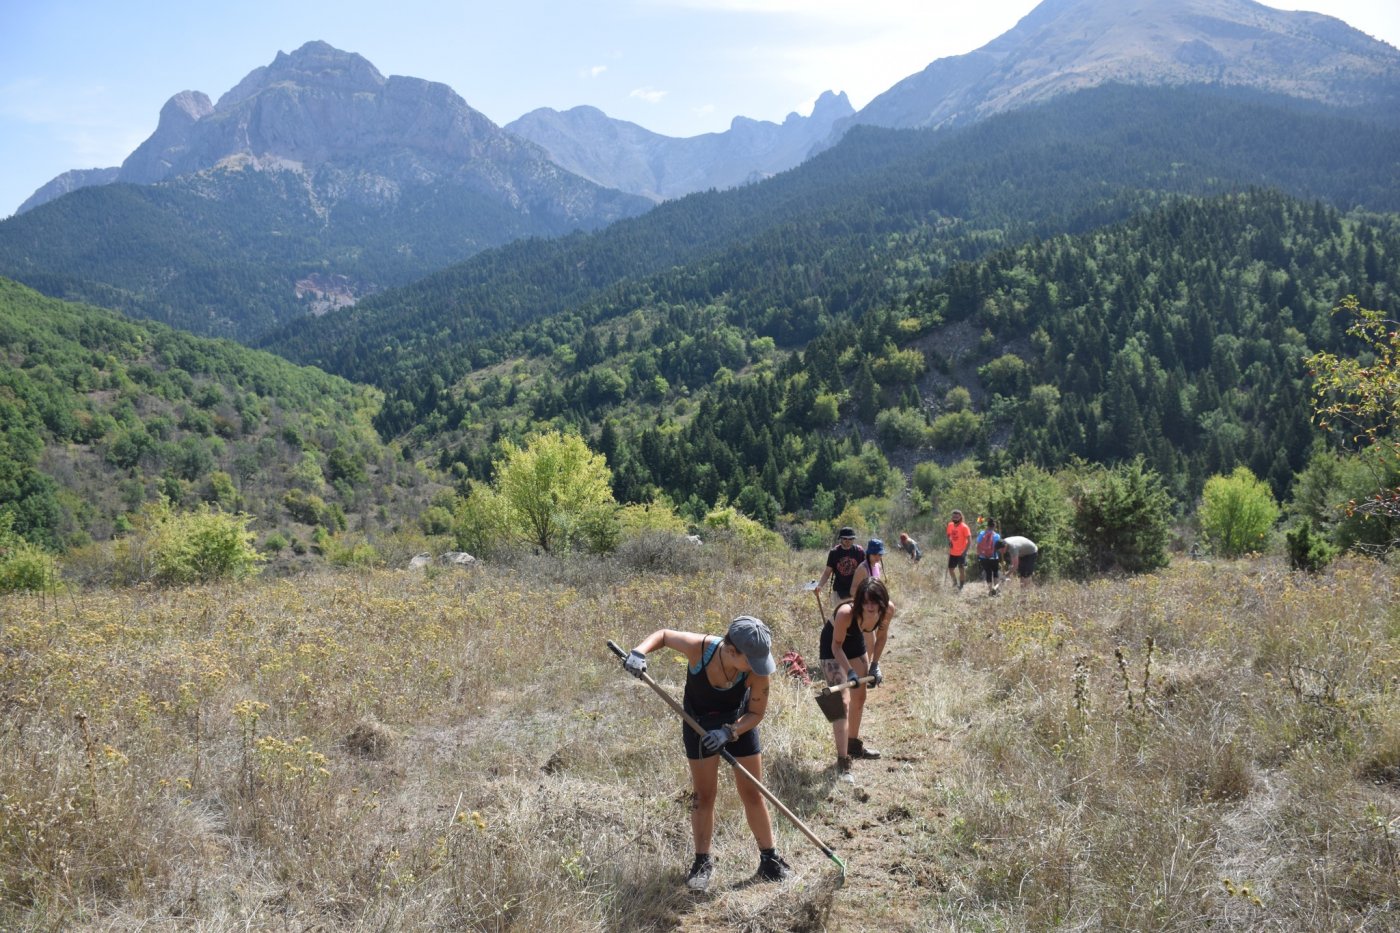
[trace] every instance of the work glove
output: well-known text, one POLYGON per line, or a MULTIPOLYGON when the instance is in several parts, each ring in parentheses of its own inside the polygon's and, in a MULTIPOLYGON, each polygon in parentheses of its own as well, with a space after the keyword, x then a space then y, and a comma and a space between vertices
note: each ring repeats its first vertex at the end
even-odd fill
POLYGON ((640 679, 647 669, 647 662, 645 653, 633 649, 623 662, 623 667, 627 672, 640 679))
POLYGON ((869 674, 874 680, 867 686, 872 689, 880 686, 883 681, 883 676, 878 661, 869 668, 869 674))
POLYGON ((848 673, 848 682, 850 687, 854 689, 860 686, 859 682, 860 676, 854 668, 851 668, 848 673))
POLYGON ((704 752, 708 755, 716 753, 730 742, 732 733, 729 729, 721 727, 708 731, 701 739, 701 746, 704 752))

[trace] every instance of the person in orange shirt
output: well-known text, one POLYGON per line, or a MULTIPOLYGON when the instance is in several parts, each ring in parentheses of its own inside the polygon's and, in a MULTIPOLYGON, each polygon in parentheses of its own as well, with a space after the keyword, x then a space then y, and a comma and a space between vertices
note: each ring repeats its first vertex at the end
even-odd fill
POLYGON ((966 556, 972 537, 970 527, 965 523, 962 511, 955 509, 945 530, 949 546, 947 569, 950 580, 960 591, 965 584, 966 572, 966 556))

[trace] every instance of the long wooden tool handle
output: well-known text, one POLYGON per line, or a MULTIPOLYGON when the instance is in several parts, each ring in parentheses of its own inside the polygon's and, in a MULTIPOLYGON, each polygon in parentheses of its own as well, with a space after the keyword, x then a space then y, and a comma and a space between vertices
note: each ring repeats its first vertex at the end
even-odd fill
MULTIPOLYGON (((798 817, 767 788, 742 766, 726 748, 720 748, 720 754, 734 770, 751 781, 763 796, 829 858, 841 868, 843 878, 846 870, 845 863, 798 817)), ((643 671, 639 678, 653 689, 685 722, 699 736, 703 737, 706 731, 699 724, 671 695, 643 671)), ((625 659, 629 654, 611 640, 607 640, 607 646, 619 657, 625 659)))
MULTIPOLYGON (((852 686, 851 681, 847 680, 835 685, 827 685, 819 692, 823 694, 831 694, 840 692, 848 689, 852 686)), ((874 676, 867 675, 867 676, 858 678, 856 685, 861 686, 867 686, 874 682, 874 676)))

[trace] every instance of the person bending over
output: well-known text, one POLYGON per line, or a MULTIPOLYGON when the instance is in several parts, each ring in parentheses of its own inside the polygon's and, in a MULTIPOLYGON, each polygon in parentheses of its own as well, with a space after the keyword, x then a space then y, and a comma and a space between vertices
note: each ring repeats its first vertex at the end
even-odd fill
POLYGON ((766 881, 783 881, 792 870, 776 850, 771 819, 762 794, 754 782, 762 780, 762 759, 758 726, 767 711, 771 676, 776 668, 771 649, 772 637, 769 628, 758 618, 743 616, 734 619, 723 637, 664 629, 655 631, 639 642, 623 662, 624 669, 638 678, 647 670, 647 655, 661 647, 677 651, 689 661, 682 706, 706 731, 701 735, 683 723, 682 742, 688 761, 693 792, 691 823, 695 854, 686 882, 690 890, 707 891, 715 868, 711 851, 721 749, 726 749, 754 779, 750 780, 735 770, 736 788, 760 853, 757 876, 766 881))

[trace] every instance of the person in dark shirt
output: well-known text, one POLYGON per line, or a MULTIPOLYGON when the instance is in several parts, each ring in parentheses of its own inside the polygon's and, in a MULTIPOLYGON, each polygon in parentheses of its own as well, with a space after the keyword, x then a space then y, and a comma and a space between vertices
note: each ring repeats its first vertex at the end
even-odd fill
POLYGON ((817 584, 817 592, 821 591, 830 578, 836 599, 836 605, 849 601, 852 597, 852 584, 857 567, 865 558, 865 552, 860 546, 855 544, 855 530, 848 526, 840 528, 838 545, 828 552, 826 565, 817 584))

